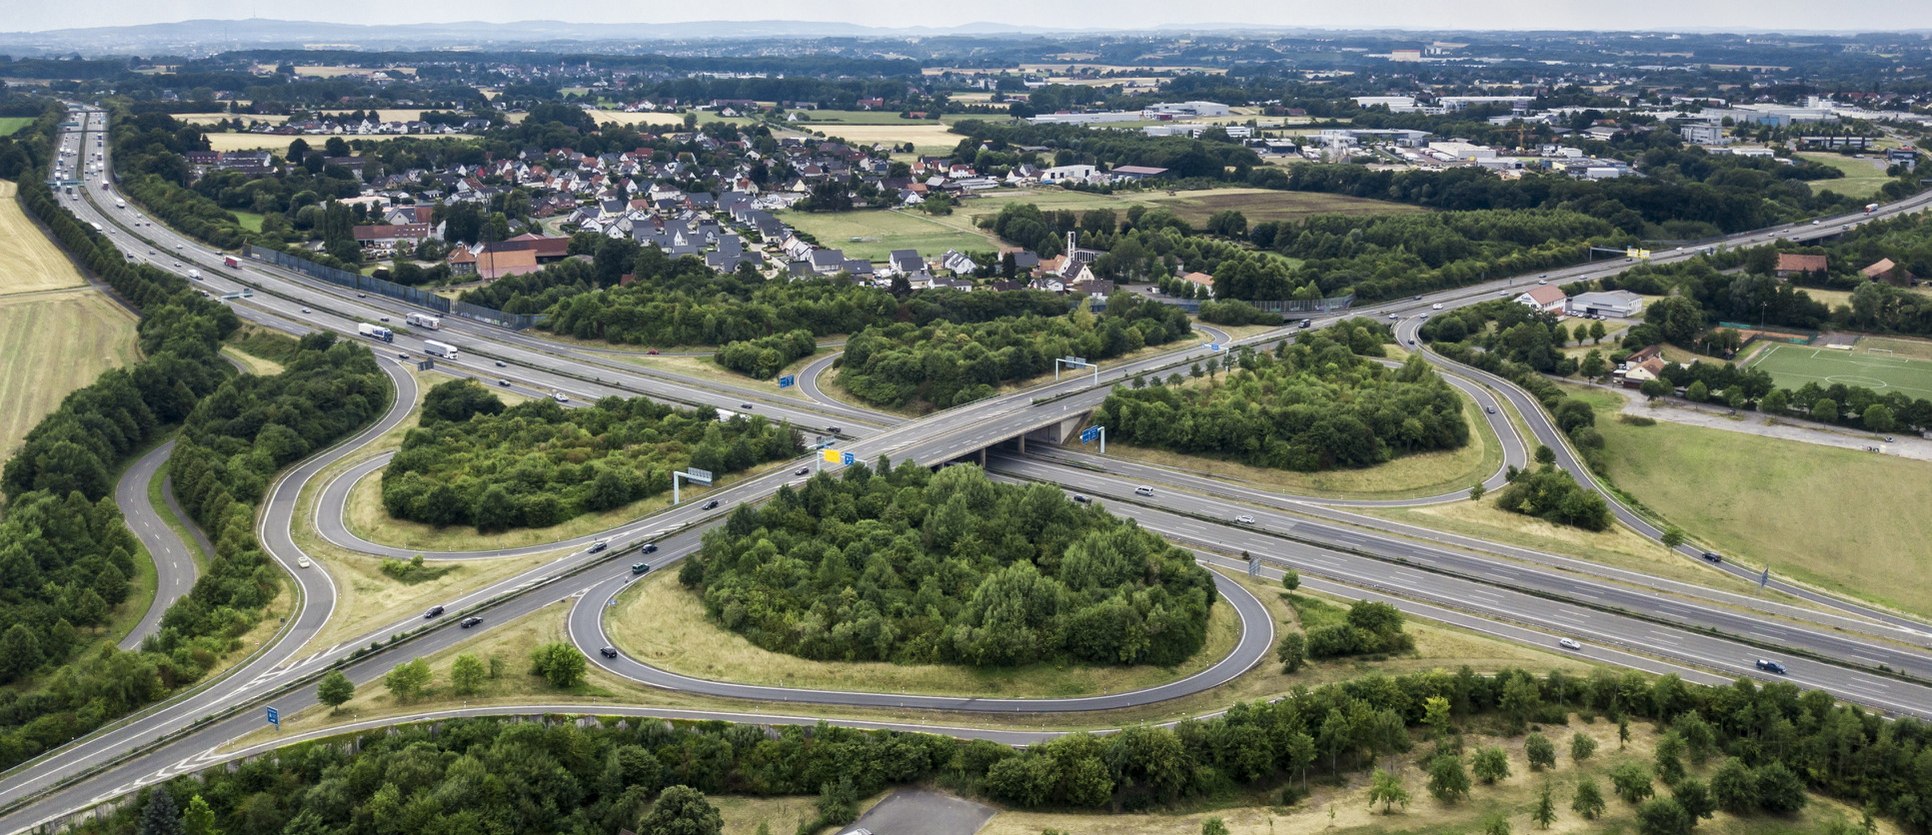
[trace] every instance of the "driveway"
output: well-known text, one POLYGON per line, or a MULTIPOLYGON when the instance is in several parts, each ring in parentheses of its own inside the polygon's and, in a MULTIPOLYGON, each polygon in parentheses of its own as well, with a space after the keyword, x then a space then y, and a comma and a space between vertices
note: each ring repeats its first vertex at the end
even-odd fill
POLYGON ((996 813, 995 808, 950 795, 922 789, 905 789, 894 793, 865 813, 853 824, 842 829, 840 833, 850 833, 862 828, 878 835, 973 835, 996 813))

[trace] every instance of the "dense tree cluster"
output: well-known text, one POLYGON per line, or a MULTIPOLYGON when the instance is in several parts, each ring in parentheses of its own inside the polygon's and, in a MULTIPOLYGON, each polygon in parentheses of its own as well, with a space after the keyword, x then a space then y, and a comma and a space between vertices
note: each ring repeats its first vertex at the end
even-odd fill
POLYGON ((728 343, 713 355, 714 362, 723 367, 755 378, 767 379, 776 376, 778 372, 797 359, 810 355, 817 350, 817 342, 811 331, 802 328, 768 336, 728 343))
POLYGON ((1358 601, 1350 605, 1344 617, 1339 622, 1311 624, 1307 606, 1298 606, 1304 617, 1306 658, 1323 659, 1353 656, 1376 656, 1406 652, 1414 648, 1414 639, 1403 630, 1404 615, 1391 604, 1371 601, 1358 601))
POLYGON ((1136 388, 1116 387, 1093 417, 1119 440, 1193 454, 1223 456, 1252 465, 1305 471, 1372 466, 1406 454, 1460 448, 1470 437, 1461 397, 1417 356, 1394 370, 1352 352, 1350 338, 1363 341, 1378 356, 1387 332, 1375 323, 1355 319, 1282 343, 1274 354, 1242 353, 1237 367, 1222 378, 1136 388))
POLYGON ((700 593, 709 614, 762 647, 815 659, 951 662, 979 666, 1008 666, 1067 659, 1090 663, 1174 665, 1201 648, 1214 592, 1209 574, 1186 552, 1094 506, 1074 504, 1049 485, 996 485, 976 466, 954 466, 936 473, 911 463, 876 473, 860 464, 840 478, 817 476, 798 489, 784 488, 767 506, 739 506, 680 572, 680 580, 700 593))
POLYGON ((904 323, 868 329, 849 338, 841 364, 840 382, 856 397, 870 404, 897 407, 920 404, 946 408, 992 396, 999 385, 1052 372, 1055 358, 1073 356, 1095 362, 1119 356, 1150 345, 1162 345, 1186 336, 1192 330, 1186 315, 1181 309, 1120 292, 1109 299, 1105 313, 1098 316, 1082 307, 1062 316, 1024 316, 974 324, 935 323, 927 325, 904 323))
POLYGON ((793 429, 755 416, 720 422, 712 409, 681 409, 644 398, 605 398, 589 408, 567 409, 546 397, 507 407, 475 381, 452 381, 437 385, 428 395, 421 427, 410 431, 382 476, 382 502, 391 516, 438 525, 469 525, 483 531, 550 526, 585 513, 609 510, 670 489, 672 473, 694 466, 722 475, 798 454, 800 447, 793 429))
POLYGON ((1607 530, 1614 521, 1605 500, 1600 494, 1577 483, 1568 472, 1547 464, 1532 470, 1519 472, 1502 491, 1496 504, 1503 509, 1593 531, 1607 530))
MULTIPOLYGON (((1602 668, 1581 676, 1558 671, 1539 677, 1515 669, 1482 676, 1466 668, 1392 676, 1372 675, 1299 692, 1293 699, 1235 705, 1223 715, 1164 727, 1136 726, 1108 735, 1072 734, 1019 750, 993 743, 897 732, 610 719, 590 723, 477 718, 408 726, 301 744, 148 789, 149 797, 74 826, 85 835, 136 835, 145 816, 176 827, 200 804, 221 831, 313 833, 396 832, 442 833, 539 831, 591 835, 628 827, 642 832, 673 815, 703 833, 713 814, 696 794, 818 795, 822 811, 893 785, 934 781, 1019 807, 1112 810, 1158 808, 1256 790, 1297 798, 1310 777, 1347 776, 1408 751, 1428 775, 1428 790, 1443 803, 1456 803, 1482 789, 1470 777, 1501 779, 1511 763, 1490 753, 1463 754, 1458 724, 1562 723, 1569 713, 1653 722, 1670 757, 1717 763, 1708 782, 1685 775, 1660 797, 1651 768, 1635 761, 1613 770, 1611 788, 1622 797, 1677 806, 1639 814, 1646 821, 1721 810, 1744 816, 1744 827, 1785 828, 1815 790, 1890 819, 1912 833, 1932 828, 1932 777, 1923 766, 1932 749, 1932 728, 1917 719, 1888 719, 1782 682, 1707 686, 1602 668), (1416 732, 1434 735, 1439 742, 1415 749, 1416 732)), ((1604 813, 1604 788, 1586 777, 1568 809, 1588 820, 1604 813)))

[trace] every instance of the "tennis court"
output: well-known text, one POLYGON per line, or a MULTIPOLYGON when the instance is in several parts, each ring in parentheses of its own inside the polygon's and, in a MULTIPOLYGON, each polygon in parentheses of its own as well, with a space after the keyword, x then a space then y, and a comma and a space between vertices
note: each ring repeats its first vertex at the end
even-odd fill
POLYGON ((1770 343, 1763 348, 1749 364, 1769 372, 1780 386, 1794 389, 1812 381, 1824 386, 1839 384, 1868 388, 1883 393, 1900 391, 1914 398, 1932 398, 1932 361, 1914 358, 1901 351, 1866 349, 1845 350, 1792 344, 1770 343))

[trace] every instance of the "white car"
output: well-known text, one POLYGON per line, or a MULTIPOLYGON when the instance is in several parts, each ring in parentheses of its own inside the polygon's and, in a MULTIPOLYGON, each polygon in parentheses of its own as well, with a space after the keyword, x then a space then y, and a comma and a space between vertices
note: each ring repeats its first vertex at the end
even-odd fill
POLYGON ((1250 515, 1243 514, 1236 517, 1235 521, 1240 524, 1246 525, 1250 525, 1254 524, 1254 518, 1250 515))
POLYGON ((308 557, 304 556, 298 558, 298 567, 306 569, 312 566, 311 560, 308 557))
POLYGON ((565 403, 569 401, 569 399, 565 394, 558 392, 553 394, 553 398, 560 403, 565 403))
POLYGON ((311 314, 311 309, 307 307, 302 307, 300 310, 302 314, 311 314))
POLYGON ((1559 646, 1565 649, 1574 651, 1581 649, 1581 644, 1575 640, 1567 637, 1559 640, 1559 646))

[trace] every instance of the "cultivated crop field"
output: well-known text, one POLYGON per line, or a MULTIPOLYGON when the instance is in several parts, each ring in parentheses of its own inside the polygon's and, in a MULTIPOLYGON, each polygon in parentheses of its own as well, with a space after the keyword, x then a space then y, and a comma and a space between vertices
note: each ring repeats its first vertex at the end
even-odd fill
MULTIPOLYGON (((316 145, 330 137, 326 134, 285 135, 280 134, 230 133, 207 133, 205 137, 209 140, 211 151, 233 151, 266 149, 280 152, 285 151, 294 139, 301 138, 316 145)), ((406 137, 427 140, 438 139, 475 139, 473 134, 425 134, 406 137)), ((345 136, 344 140, 385 141, 405 137, 396 135, 345 136)))
POLYGON ((794 130, 823 133, 828 137, 840 138, 855 145, 868 146, 881 143, 892 144, 912 143, 919 154, 935 155, 948 153, 965 137, 951 132, 948 125, 930 122, 899 120, 895 116, 894 124, 799 123, 789 126, 794 130))
POLYGON ((16 184, 0 180, 0 458, 11 454, 28 431, 54 409, 68 393, 93 381, 104 369, 127 365, 137 357, 134 316, 88 285, 72 264, 26 215, 15 198, 16 184))
POLYGON ((1780 385, 1795 388, 1811 382, 1824 386, 1839 384, 1869 388, 1884 393, 1900 391, 1914 398, 1932 398, 1932 361, 1883 346, 1867 345, 1868 337, 1854 351, 1778 343, 1768 345, 1756 354, 1750 365, 1769 372, 1780 385))

